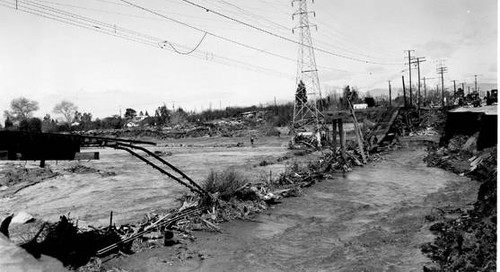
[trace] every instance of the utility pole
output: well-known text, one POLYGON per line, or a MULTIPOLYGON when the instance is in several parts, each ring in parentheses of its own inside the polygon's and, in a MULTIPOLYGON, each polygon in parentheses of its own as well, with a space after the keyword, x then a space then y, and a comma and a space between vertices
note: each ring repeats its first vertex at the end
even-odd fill
POLYGON ((324 118, 323 114, 318 110, 317 106, 316 97, 321 101, 321 93, 318 73, 310 30, 311 26, 317 29, 317 25, 309 24, 309 14, 312 13, 315 17, 315 12, 307 10, 307 0, 292 0, 292 6, 297 3, 297 10, 292 14, 292 19, 299 18, 298 25, 291 30, 293 34, 297 29, 299 35, 298 42, 299 43, 297 64, 296 87, 297 88, 295 97, 292 130, 304 126, 305 121, 312 121, 316 126, 317 130, 324 118))
POLYGON ((424 85, 424 102, 426 99, 426 77, 423 77, 424 85))
POLYGON ((404 102, 404 106, 406 109, 407 105, 406 92, 404 77, 404 74, 402 77, 402 80, 403 92, 404 102))
POLYGON ((390 80, 388 81, 389 87, 389 107, 391 107, 391 99, 392 101, 391 94, 391 81, 390 80))
POLYGON ((456 95, 456 80, 452 80, 454 88, 454 98, 456 95))
POLYGON ((477 76, 479 75, 474 75, 475 79, 475 84, 474 91, 477 92, 477 76))
POLYGON ((444 62, 442 59, 437 66, 437 73, 441 75, 441 85, 442 101, 442 107, 446 106, 445 105, 444 88, 444 73, 448 72, 447 71, 447 67, 444 66, 444 62))
POLYGON ((464 93, 465 96, 465 82, 463 82, 461 83, 462 87, 462 90, 464 93))
POLYGON ((278 109, 276 100, 276 96, 274 96, 274 104, 275 112, 276 116, 278 113, 278 109))
POLYGON ((421 95, 420 88, 421 90, 420 72, 420 63, 422 62, 426 62, 425 57, 418 57, 414 59, 416 59, 416 61, 412 62, 417 64, 418 74, 418 95, 417 106, 419 110, 420 108, 421 99, 421 95))
POLYGON ((411 52, 414 52, 414 50, 406 50, 404 51, 408 53, 408 57, 409 75, 409 87, 410 101, 410 105, 411 107, 413 102, 412 99, 412 92, 411 75, 411 62, 412 58, 411 56, 411 52))
POLYGON ((439 93, 439 84, 436 84, 436 97, 439 93))

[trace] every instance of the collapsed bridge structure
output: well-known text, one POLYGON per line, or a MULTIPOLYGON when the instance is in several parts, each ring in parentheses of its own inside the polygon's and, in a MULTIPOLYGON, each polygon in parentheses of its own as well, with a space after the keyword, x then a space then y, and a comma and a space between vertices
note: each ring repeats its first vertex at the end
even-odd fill
POLYGON ((157 145, 153 142, 123 139, 117 138, 99 137, 70 134, 44 133, 36 133, 20 131, 0 131, 0 160, 27 160, 40 161, 40 166, 44 168, 46 160, 99 160, 99 152, 81 152, 81 147, 107 147, 126 151, 170 178, 183 185, 193 192, 206 197, 210 196, 205 190, 179 169, 153 152, 139 145, 157 145), (139 152, 146 153, 142 156, 139 152))

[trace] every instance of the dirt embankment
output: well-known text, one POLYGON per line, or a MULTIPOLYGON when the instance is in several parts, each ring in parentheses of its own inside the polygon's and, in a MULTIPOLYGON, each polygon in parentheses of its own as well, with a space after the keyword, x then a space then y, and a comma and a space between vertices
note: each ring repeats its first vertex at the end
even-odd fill
POLYGON ((429 166, 440 167, 458 174, 467 176, 480 183, 479 192, 472 192, 477 195, 476 201, 470 206, 436 207, 435 212, 426 217, 428 221, 434 222, 430 229, 436 234, 435 241, 422 246, 422 252, 428 256, 435 262, 435 266, 426 267, 426 271, 496 271, 496 265, 497 197, 497 148, 495 147, 480 151, 476 150, 477 135, 467 136, 458 135, 451 139, 446 146, 431 149, 426 159, 429 166))

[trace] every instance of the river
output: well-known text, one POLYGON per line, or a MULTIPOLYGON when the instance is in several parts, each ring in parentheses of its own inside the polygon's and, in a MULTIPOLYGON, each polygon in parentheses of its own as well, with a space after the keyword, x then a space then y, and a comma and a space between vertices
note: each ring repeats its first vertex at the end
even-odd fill
POLYGON ((180 261, 166 248, 159 248, 110 261, 107 266, 118 267, 131 271, 422 271, 422 266, 430 261, 421 254, 419 246, 423 243, 431 241, 433 236, 428 230, 429 224, 424 218, 436 203, 441 203, 446 194, 441 192, 448 185, 458 183, 471 183, 468 178, 458 176, 440 169, 427 167, 423 161, 426 151, 421 146, 394 151, 385 155, 383 160, 357 168, 352 172, 324 181, 306 189, 303 196, 287 199, 256 217, 255 221, 235 221, 222 225, 223 234, 197 233, 198 239, 187 246, 190 252, 197 252, 199 256, 180 261))

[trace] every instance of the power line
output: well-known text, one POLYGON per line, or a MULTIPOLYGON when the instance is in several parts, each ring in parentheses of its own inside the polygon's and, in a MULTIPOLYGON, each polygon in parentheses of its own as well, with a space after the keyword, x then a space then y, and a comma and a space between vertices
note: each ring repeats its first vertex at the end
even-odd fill
POLYGON ((187 52, 181 52, 176 49, 170 42, 166 42, 176 53, 184 55, 188 55, 192 53, 198 49, 198 48, 201 44, 205 38, 207 34, 206 31, 205 33, 197 45, 191 50, 187 52))
MULTIPOLYGON (((316 44, 320 43, 327 44, 328 47, 332 47, 337 48, 343 51, 350 52, 356 55, 363 56, 368 58, 381 60, 384 59, 390 59, 385 62, 399 62, 395 59, 400 59, 396 54, 392 53, 390 58, 386 52, 380 54, 378 51, 382 48, 373 46, 374 45, 370 43, 366 43, 366 41, 357 39, 352 36, 346 34, 333 24, 333 25, 328 22, 318 18, 317 20, 321 26, 327 26, 322 28, 328 29, 328 32, 322 32, 321 34, 328 36, 336 42, 340 42, 350 49, 348 49, 323 41, 319 38, 315 36, 315 42, 316 44), (366 48, 370 48, 376 51, 371 51, 366 54, 360 52, 365 52, 366 48), (346 43, 334 36, 335 32, 342 39, 346 40, 346 43), (357 47, 361 49, 353 52, 351 47, 357 47), (379 55, 383 57, 377 57, 373 55, 379 55), (362 43, 363 47, 360 46, 362 43)), ((260 0, 260 2, 267 6, 271 5, 274 11, 273 14, 279 13, 288 6, 286 2, 281 0, 272 1, 268 1, 260 0), (281 3, 280 7, 272 4, 276 4, 281 3)), ((343 25, 343 29, 345 30, 345 27, 349 27, 349 25, 343 25)), ((290 15, 287 13, 282 13, 288 16, 290 15)), ((330 17, 331 19, 335 19, 335 17, 330 17)), ((349 33, 351 31, 346 31, 349 33)))
MULTIPOLYGON (((238 19, 228 16, 219 12, 200 5, 188 0, 180 0, 197 7, 203 9, 207 12, 210 12, 217 15, 256 30, 267 34, 286 41, 301 45, 300 43, 287 37, 281 35, 253 25, 242 21, 238 19)), ((325 50, 320 48, 312 47, 316 51, 331 55, 350 60, 365 63, 384 65, 400 65, 400 63, 386 63, 376 62, 368 60, 364 60, 359 58, 351 57, 336 53, 325 50)), ((119 1, 130 3, 124 0, 119 1)))
MULTIPOLYGON (((218 39, 231 43, 235 44, 239 46, 266 54, 286 60, 291 61, 295 63, 297 60, 281 55, 259 48, 240 42, 236 41, 214 33, 206 30, 167 16, 157 11, 135 4, 129 1, 123 0, 118 0, 131 6, 142 10, 168 20, 182 25, 195 30, 206 33, 211 36, 218 39)), ((324 66, 320 66, 323 68, 327 68, 327 69, 348 72, 350 71, 324 66)))
MULTIPOLYGON (((263 16, 256 14, 241 7, 224 0, 219 0, 219 2, 223 3, 240 11, 250 16, 245 16, 256 22, 259 23, 263 20, 268 22, 277 27, 274 29, 278 28, 282 30, 284 29, 288 31, 289 27, 282 25, 284 24, 277 23, 263 16)), ((346 53, 343 55, 357 55, 365 57, 376 60, 377 59, 381 60, 383 58, 379 58, 362 53, 336 45, 324 41, 316 37, 314 42, 317 44, 323 44, 324 46, 334 48, 346 53)), ((223 8, 220 6, 213 3, 212 4, 221 8, 223 8)), ((234 14, 234 12, 230 11, 229 12, 234 14)), ((339 39, 333 38, 337 41, 339 39)), ((268 5, 269 3, 263 2, 268 5)), ((285 14, 288 16, 290 14, 285 14)))
MULTIPOLYGON (((161 44, 165 44, 166 40, 138 32, 130 30, 93 19, 50 7, 28 1, 18 1, 20 4, 17 10, 30 14, 86 29, 96 31, 108 35, 136 42, 157 48, 165 49, 161 44)), ((292 76, 270 69, 221 56, 206 52, 198 51, 196 54, 190 55, 199 59, 203 59, 229 66, 236 67, 281 77, 292 78, 292 76)), ((12 9, 16 9, 15 4, 4 0, 0 0, 0 5, 12 9)), ((187 50, 187 47, 172 43, 177 47, 187 50)))
POLYGON ((185 26, 198 31, 206 33, 211 36, 240 46, 267 54, 277 57, 294 61, 293 59, 282 56, 278 54, 274 53, 258 48, 240 42, 221 36, 216 34, 186 23, 176 19, 171 18, 165 15, 151 9, 146 8, 125 0, 118 0, 120 1, 129 4, 129 5, 161 17, 165 19, 185 26))
MULTIPOLYGON (((64 7, 73 8, 91 11, 95 11, 110 14, 112 14, 134 18, 145 19, 149 20, 162 21, 162 19, 158 18, 148 17, 144 16, 140 16, 132 14, 113 11, 95 8, 83 7, 85 6, 64 3, 56 2, 53 1, 37 0, 37 2, 40 2, 64 7)), ((169 14, 173 14, 189 18, 203 19, 205 20, 214 22, 215 20, 186 15, 187 14, 172 12, 168 12, 169 14)), ((122 7, 130 7, 130 5, 121 3, 95 0, 96 1, 118 5, 122 7)))

